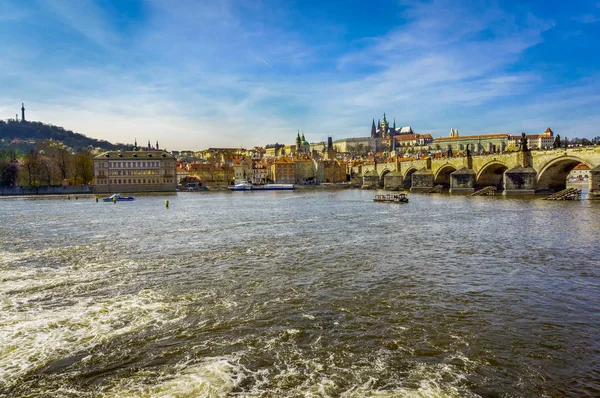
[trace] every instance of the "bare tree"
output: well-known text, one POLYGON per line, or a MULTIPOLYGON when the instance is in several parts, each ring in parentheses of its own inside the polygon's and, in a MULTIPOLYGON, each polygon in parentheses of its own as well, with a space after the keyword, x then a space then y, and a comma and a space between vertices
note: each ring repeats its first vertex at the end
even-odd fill
POLYGON ((24 185, 33 186, 40 186, 40 165, 39 152, 33 151, 25 156, 23 164, 23 168, 24 174, 21 176, 24 180, 24 185))

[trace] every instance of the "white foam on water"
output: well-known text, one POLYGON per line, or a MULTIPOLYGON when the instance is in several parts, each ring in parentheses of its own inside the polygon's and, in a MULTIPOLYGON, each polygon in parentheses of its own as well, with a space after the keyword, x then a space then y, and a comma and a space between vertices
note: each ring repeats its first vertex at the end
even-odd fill
POLYGON ((141 371, 125 379, 119 379, 113 384, 105 388, 98 395, 105 398, 122 397, 149 398, 160 397, 222 397, 228 395, 245 377, 243 369, 234 359, 225 357, 206 358, 200 363, 193 364, 187 363, 177 365, 173 368, 164 370, 160 375, 146 371, 141 371))
POLYGON ((10 298, 3 301, 2 316, 0 320, 0 383, 9 386, 19 382, 19 378, 30 372, 40 369, 55 361, 92 348, 116 337, 141 330, 155 325, 179 321, 183 316, 171 305, 164 304, 168 301, 158 293, 143 289, 135 294, 121 295, 113 297, 100 297, 79 298, 68 305, 47 308, 35 303, 18 303, 10 298), (9 300, 9 305, 3 302, 9 300))

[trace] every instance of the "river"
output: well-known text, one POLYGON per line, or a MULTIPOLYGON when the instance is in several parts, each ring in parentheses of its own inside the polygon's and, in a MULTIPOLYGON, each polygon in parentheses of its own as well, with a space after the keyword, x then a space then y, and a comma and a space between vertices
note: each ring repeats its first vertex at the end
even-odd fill
POLYGON ((1 397, 300 397, 513 397, 600 396, 600 201, 551 202, 533 198, 476 197, 449 195, 411 195, 409 204, 373 203, 373 190, 298 190, 291 192, 186 193, 140 196, 134 202, 97 203, 91 198, 38 197, 0 198, 0 391, 1 397))

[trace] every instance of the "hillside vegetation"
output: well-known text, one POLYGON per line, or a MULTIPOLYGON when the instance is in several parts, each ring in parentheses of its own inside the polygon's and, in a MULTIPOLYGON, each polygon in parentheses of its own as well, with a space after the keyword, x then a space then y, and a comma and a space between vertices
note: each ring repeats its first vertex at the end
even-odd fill
POLYGON ((32 140, 38 142, 51 139, 55 141, 59 141, 76 152, 81 152, 87 147, 100 148, 103 150, 127 150, 131 148, 131 144, 126 145, 121 143, 113 144, 105 140, 97 140, 75 132, 56 126, 39 122, 20 122, 11 120, 7 121, 0 120, 0 139, 4 140, 2 146, 6 147, 11 145, 15 145, 25 150, 28 146, 35 147, 35 144, 22 143, 16 144, 9 144, 12 140, 19 139, 27 141, 32 140))

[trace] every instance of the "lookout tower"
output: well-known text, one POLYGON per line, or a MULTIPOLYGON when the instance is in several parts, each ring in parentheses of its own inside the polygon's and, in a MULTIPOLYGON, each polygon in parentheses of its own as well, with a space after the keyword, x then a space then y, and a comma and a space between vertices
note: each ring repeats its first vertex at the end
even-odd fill
POLYGON ((24 103, 22 103, 22 107, 21 109, 22 115, 21 122, 25 122, 25 112, 24 103))

